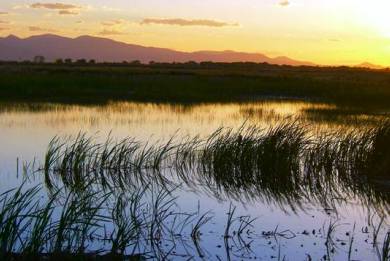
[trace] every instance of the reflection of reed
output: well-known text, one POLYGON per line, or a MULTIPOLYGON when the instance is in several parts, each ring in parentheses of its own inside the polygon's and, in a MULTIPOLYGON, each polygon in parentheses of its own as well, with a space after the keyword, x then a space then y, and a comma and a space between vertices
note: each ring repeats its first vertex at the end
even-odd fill
MULTIPOLYGON (((222 245, 202 246, 201 239, 208 222, 213 224, 214 217, 211 212, 180 212, 171 191, 151 186, 117 194, 94 189, 92 184, 84 184, 83 186, 58 190, 49 196, 48 200, 42 200, 41 187, 27 188, 23 185, 16 189, 8 191, 0 195, 0 260, 34 260, 58 258, 62 260, 84 259, 123 260, 140 260, 151 259, 164 260, 168 258, 184 258, 188 260, 198 257, 210 260, 215 256, 217 261, 223 259, 214 253, 209 253, 216 247, 221 249, 222 245), (185 248, 185 252, 180 252, 181 247, 185 248), (189 246, 192 241, 193 247, 189 246)), ((269 244, 263 246, 262 251, 276 246, 269 243, 273 240, 279 247, 279 260, 281 247, 279 239, 291 240, 299 235, 289 229, 280 230, 278 225, 272 230, 263 230, 260 235, 254 218, 250 216, 237 216, 235 207, 230 205, 223 230, 216 234, 215 240, 221 239, 225 247, 226 256, 223 260, 231 260, 256 257, 259 249, 252 249, 252 244, 257 246, 258 240, 266 240, 269 244)), ((340 231, 336 231, 341 224, 331 219, 328 226, 318 230, 326 246, 325 255, 331 261, 337 247, 335 239, 340 235, 340 231)), ((384 234, 382 239, 377 238, 383 222, 383 217, 378 226, 372 225, 375 239, 373 244, 381 260, 389 260, 390 233, 384 234)), ((354 232, 350 235, 350 243, 348 256, 350 259, 354 232)), ((310 236, 305 230, 302 235, 310 236)), ((305 251, 308 256, 313 253, 305 251)))
POLYGON ((388 211, 389 196, 381 182, 389 177, 390 165, 390 122, 384 122, 374 128, 360 131, 356 129, 346 133, 328 133, 316 138, 309 136, 309 128, 294 122, 286 122, 266 130, 253 127, 243 127, 236 131, 228 129, 219 129, 204 140, 197 137, 175 142, 174 138, 163 144, 146 145, 129 138, 116 143, 109 139, 103 144, 95 144, 93 139, 81 134, 70 143, 57 138, 53 139, 49 146, 44 167, 47 187, 55 186, 54 177, 58 177, 65 186, 77 187, 89 182, 114 190, 122 188, 136 188, 143 184, 156 183, 169 187, 180 181, 196 189, 201 189, 218 198, 228 197, 243 201, 262 200, 301 209, 304 203, 319 203, 326 208, 333 208, 336 201, 346 199, 358 199, 364 204, 373 204, 388 211))
POLYGON ((212 130, 222 123, 226 126, 239 126, 245 119, 252 124, 265 126, 278 123, 287 117, 296 118, 303 122, 313 122, 324 128, 335 128, 362 125, 373 125, 389 116, 385 113, 381 114, 373 112, 354 110, 333 105, 300 101, 292 101, 261 101, 249 103, 229 103, 189 104, 149 103, 123 102, 110 102, 98 105, 90 104, 79 105, 75 104, 37 103, 1 103, 0 110, 1 119, 0 125, 9 127, 35 125, 40 125, 58 128, 78 129, 82 126, 96 127, 100 130, 109 124, 109 129, 113 127, 140 126, 155 134, 159 133, 159 129, 155 130, 156 126, 171 126, 175 129, 182 128, 183 123, 188 126, 192 133, 209 132, 204 129, 212 130), (194 128, 194 121, 201 122, 205 126, 194 128))
POLYGON ((342 124, 359 125, 372 125, 384 120, 388 118, 388 113, 384 112, 367 111, 351 108, 341 108, 337 107, 319 108, 311 107, 313 108, 306 108, 302 110, 302 118, 303 118, 309 121, 320 122, 338 123, 342 124))
POLYGON ((107 260, 115 259, 142 260, 139 255, 162 260, 171 253, 160 245, 161 240, 170 238, 176 233, 173 229, 177 226, 187 227, 189 223, 182 223, 190 216, 193 220, 197 215, 174 212, 175 199, 170 196, 171 191, 151 189, 147 188, 112 197, 112 193, 96 192, 90 189, 89 183, 84 186, 69 190, 59 190, 50 196, 50 200, 42 202, 40 194, 41 188, 37 187, 25 189, 24 185, 14 190, 8 191, 0 195, 0 260, 37 260, 54 257, 67 260, 96 258, 100 254, 107 253, 107 260), (91 250, 90 245, 97 240, 101 245, 97 250, 91 250))

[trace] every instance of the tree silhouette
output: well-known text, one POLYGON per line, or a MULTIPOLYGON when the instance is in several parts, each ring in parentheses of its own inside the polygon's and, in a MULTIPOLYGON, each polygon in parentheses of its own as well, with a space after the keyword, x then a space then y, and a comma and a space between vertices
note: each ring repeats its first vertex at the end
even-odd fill
POLYGON ((45 57, 43 56, 37 55, 39 56, 35 56, 34 59, 34 63, 44 63, 45 61, 45 57))

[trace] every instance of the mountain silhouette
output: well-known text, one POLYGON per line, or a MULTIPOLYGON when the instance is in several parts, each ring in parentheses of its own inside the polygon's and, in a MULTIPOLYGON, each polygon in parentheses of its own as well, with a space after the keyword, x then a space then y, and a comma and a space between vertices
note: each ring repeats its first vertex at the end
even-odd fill
POLYGON ((363 62, 365 63, 362 63, 354 67, 364 68, 371 69, 384 69, 384 67, 379 65, 374 64, 367 62, 363 62))
POLYGON ((138 60, 144 63, 152 61, 159 62, 186 62, 191 61, 200 62, 204 61, 221 62, 248 62, 265 63, 283 65, 292 65, 296 66, 303 65, 314 65, 313 63, 295 60, 284 56, 273 58, 267 56, 259 53, 250 53, 230 51, 208 51, 184 52, 163 48, 148 47, 120 42, 105 38, 86 36, 82 36, 75 38, 71 38, 50 34, 33 36, 23 39, 13 35, 4 38, 0 38, 0 60, 7 61, 17 61, 32 60, 35 56, 40 55, 44 56, 47 61, 54 61, 60 58, 64 59, 69 58, 74 60, 79 59, 94 59, 100 62, 117 62, 138 60))

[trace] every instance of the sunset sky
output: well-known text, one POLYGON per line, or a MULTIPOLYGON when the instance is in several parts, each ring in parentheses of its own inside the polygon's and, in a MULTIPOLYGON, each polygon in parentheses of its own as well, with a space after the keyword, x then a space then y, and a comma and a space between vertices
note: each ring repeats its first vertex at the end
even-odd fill
POLYGON ((320 64, 355 64, 369 62, 390 67, 390 0, 216 0, 80 0, 36 1, 14 0, 0 0, 0 37, 12 34, 22 37, 39 34, 50 33, 73 37, 84 35, 91 35, 105 37, 125 42, 148 46, 163 47, 184 51, 207 50, 231 50, 263 53, 270 56, 288 56, 295 59, 310 61, 320 64))

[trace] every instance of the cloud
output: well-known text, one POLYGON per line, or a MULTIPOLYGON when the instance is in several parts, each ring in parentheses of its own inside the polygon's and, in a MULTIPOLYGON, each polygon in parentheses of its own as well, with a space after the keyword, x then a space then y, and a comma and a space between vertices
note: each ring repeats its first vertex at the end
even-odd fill
POLYGON ((63 15, 77 15, 80 13, 76 11, 64 10, 60 10, 58 13, 58 14, 63 15))
POLYGON ((11 8, 14 10, 24 9, 28 9, 31 8, 31 5, 25 4, 18 4, 16 5, 15 5, 11 8))
POLYGON ((10 22, 6 21, 0 20, 0 24, 8 24, 10 22))
POLYGON ((109 12, 119 12, 122 10, 118 8, 114 8, 107 6, 103 6, 102 5, 101 10, 109 12))
POLYGON ((285 7, 290 5, 290 4, 289 0, 281 0, 279 3, 279 5, 285 7))
POLYGON ((200 19, 190 20, 178 18, 168 19, 167 19, 166 19, 144 18, 140 24, 142 25, 157 24, 167 25, 188 26, 200 26, 217 27, 234 26, 238 26, 238 24, 237 23, 233 24, 228 23, 214 20, 200 19))
POLYGON ((6 28, 0 27, 0 31, 7 30, 10 28, 6 28))
POLYGON ((123 23, 123 20, 109 20, 111 21, 106 21, 101 23, 102 25, 107 26, 111 26, 118 25, 123 23))
POLYGON ((65 10, 78 9, 79 7, 75 5, 70 4, 58 3, 35 3, 30 5, 31 8, 42 9, 62 10, 65 10))
POLYGON ((56 30, 48 28, 44 28, 37 26, 30 26, 28 27, 29 31, 34 32, 56 32, 56 30))
POLYGON ((123 32, 122 32, 115 30, 108 30, 104 29, 104 30, 98 33, 98 34, 103 36, 116 35, 123 35, 123 32))
POLYGON ((4 12, 0 11, 0 15, 7 15, 8 13, 9 12, 4 12))
POLYGON ((31 4, 30 7, 36 9, 45 9, 54 10, 58 11, 58 14, 61 15, 78 15, 81 8, 81 7, 72 4, 56 3, 33 3, 35 4, 31 4))

